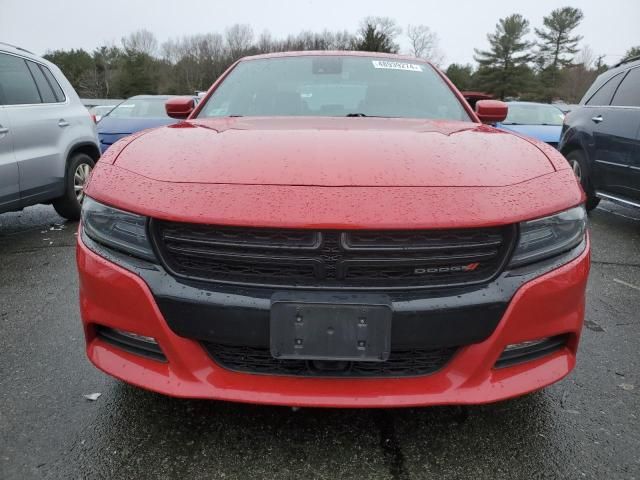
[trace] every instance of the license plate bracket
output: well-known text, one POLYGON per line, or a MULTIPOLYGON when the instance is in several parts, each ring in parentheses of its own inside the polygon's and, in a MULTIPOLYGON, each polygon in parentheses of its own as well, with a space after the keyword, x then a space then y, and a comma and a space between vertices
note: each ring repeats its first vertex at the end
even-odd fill
POLYGON ((388 296, 383 294, 345 294, 293 292, 276 292, 271 299, 270 324, 270 343, 271 353, 274 358, 337 361, 384 361, 388 359, 390 351, 392 313, 391 302, 388 296))

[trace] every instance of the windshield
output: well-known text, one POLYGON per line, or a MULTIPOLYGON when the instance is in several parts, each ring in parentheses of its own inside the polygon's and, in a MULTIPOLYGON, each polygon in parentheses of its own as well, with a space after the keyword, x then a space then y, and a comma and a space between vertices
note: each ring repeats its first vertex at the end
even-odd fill
POLYGON ((165 109, 166 98, 145 98, 143 99, 130 99, 120 104, 108 113, 108 117, 123 118, 168 118, 165 109))
POLYGON ((401 61, 396 62, 374 57, 336 56, 303 56, 297 57, 252 60, 241 62, 227 77, 204 106, 198 117, 251 116, 368 116, 423 118, 470 121, 470 117, 452 91, 432 67, 426 64, 401 61))
POLYGON ((508 106, 508 115, 503 124, 508 125, 551 125, 560 126, 563 124, 564 114, 561 110, 554 106, 550 105, 526 104, 510 104, 508 106))

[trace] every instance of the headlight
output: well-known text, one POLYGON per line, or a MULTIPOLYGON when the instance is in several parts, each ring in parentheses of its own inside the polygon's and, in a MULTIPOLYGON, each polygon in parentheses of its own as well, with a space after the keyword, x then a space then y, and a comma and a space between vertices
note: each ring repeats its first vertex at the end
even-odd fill
POLYGON ((82 206, 82 223, 84 231, 88 237, 99 243, 112 248, 145 259, 156 260, 146 233, 146 217, 119 210, 100 203, 86 196, 82 206))
POLYGON ((583 240, 586 234, 587 216, 583 206, 579 206, 551 216, 520 223, 519 241, 509 266, 514 267, 534 262, 557 255, 570 250, 579 245, 583 240))

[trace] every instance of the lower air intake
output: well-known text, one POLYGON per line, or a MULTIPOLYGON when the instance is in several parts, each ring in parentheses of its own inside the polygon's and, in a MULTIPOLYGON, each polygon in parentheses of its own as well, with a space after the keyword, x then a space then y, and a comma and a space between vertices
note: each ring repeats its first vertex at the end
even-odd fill
POLYGON ((241 372, 258 374, 315 377, 403 377, 429 375, 439 370, 450 361, 456 352, 457 348, 392 350, 388 360, 383 362, 349 362, 327 361, 285 360, 272 358, 269 347, 257 347, 233 346, 210 343, 202 343, 215 362, 225 369, 241 372))
POLYGON ((96 326, 96 336, 103 341, 131 353, 162 362, 166 362, 167 360, 159 345, 154 339, 145 340, 146 337, 133 334, 102 326, 96 326))
POLYGON ((550 354, 562 348, 567 344, 568 335, 560 335, 535 341, 525 342, 519 344, 509 345, 503 352, 495 364, 495 368, 504 368, 534 360, 550 354))

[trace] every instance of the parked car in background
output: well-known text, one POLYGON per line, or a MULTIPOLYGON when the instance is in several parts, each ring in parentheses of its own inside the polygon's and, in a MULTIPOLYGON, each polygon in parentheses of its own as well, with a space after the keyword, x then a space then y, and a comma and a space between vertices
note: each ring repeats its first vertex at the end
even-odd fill
POLYGON ((172 118, 167 115, 164 106, 165 102, 172 96, 162 95, 139 95, 128 99, 118 105, 100 119, 98 130, 101 151, 103 152, 119 139, 145 129, 176 123, 178 120, 172 118))
POLYGON ((562 136, 559 148, 566 157, 580 181, 588 197, 587 208, 594 209, 602 197, 626 205, 640 208, 640 59, 636 58, 618 65, 599 76, 583 97, 578 108, 571 111, 565 119, 562 136))
POLYGON ((55 65, 23 49, 0 43, 0 213, 17 210, 38 203, 51 203, 59 214, 65 218, 75 220, 79 218, 85 183, 100 154, 95 124, 69 82, 55 65))
POLYGON ((115 103, 114 105, 97 105, 90 108, 89 109, 90 114, 92 114, 96 123, 100 122, 103 117, 116 107, 115 103))
POLYGON ((493 95, 484 92, 472 91, 461 91, 462 95, 469 104, 473 110, 475 109, 476 103, 480 100, 485 100, 494 99, 493 95))
POLYGON ((551 104, 558 108, 565 114, 569 113, 572 110, 578 107, 578 105, 576 104, 567 104, 563 102, 555 102, 551 104))
POLYGON ((229 69, 196 108, 193 97, 170 98, 166 110, 183 123, 150 130, 124 140, 104 154, 89 183, 77 247, 81 309, 88 358, 104 372, 143 388, 175 396, 303 406, 376 407, 484 403, 521 395, 557 382, 573 369, 584 318, 585 293, 590 257, 582 189, 563 156, 546 144, 485 125, 504 120, 508 106, 496 100, 478 100, 475 112, 440 71, 426 61, 411 57, 369 52, 293 52, 244 58, 229 69))
POLYGON ((504 121, 496 124, 497 128, 522 134, 539 140, 557 148, 560 138, 564 117, 564 113, 554 105, 541 103, 527 102, 507 102, 509 109, 507 117, 504 121))

